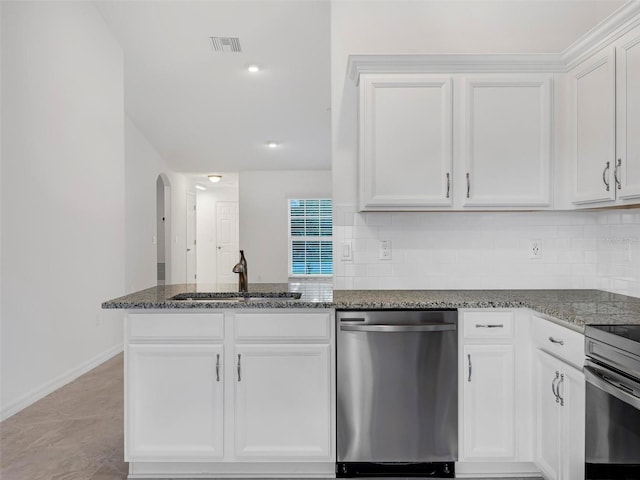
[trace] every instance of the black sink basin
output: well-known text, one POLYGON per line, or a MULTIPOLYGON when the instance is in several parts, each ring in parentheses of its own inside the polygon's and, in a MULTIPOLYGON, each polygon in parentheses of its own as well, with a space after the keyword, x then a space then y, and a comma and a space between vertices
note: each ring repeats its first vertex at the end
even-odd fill
POLYGON ((301 292, 250 292, 246 293, 236 292, 184 292, 169 298, 170 301, 199 302, 263 302, 286 301, 292 301, 299 300, 301 296, 301 292))

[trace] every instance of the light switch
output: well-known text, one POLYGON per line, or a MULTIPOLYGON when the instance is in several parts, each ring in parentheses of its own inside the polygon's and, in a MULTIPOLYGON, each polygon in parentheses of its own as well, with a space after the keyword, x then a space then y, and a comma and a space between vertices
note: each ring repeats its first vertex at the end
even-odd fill
POLYGON ((352 259, 352 242, 350 241, 343 241, 342 243, 341 258, 344 261, 351 261, 352 259))

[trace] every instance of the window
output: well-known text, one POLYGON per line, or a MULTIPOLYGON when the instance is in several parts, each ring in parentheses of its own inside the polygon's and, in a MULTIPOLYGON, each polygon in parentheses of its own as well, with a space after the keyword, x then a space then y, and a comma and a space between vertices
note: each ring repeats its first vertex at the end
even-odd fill
POLYGON ((332 199, 290 199, 289 204, 289 276, 328 276, 333 274, 332 210, 332 199))

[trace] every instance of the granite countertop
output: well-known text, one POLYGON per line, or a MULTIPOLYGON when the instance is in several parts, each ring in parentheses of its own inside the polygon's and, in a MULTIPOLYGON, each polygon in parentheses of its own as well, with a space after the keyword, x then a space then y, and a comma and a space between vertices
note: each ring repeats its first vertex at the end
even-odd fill
POLYGON ((250 292, 301 292, 301 300, 289 301, 271 301, 267 298, 254 301, 241 302, 227 301, 204 302, 200 301, 173 301, 169 298, 184 292, 235 292, 237 288, 235 284, 222 285, 180 284, 154 287, 104 302, 101 308, 110 309, 161 309, 300 308, 372 309, 472 308, 528 308, 561 321, 565 325, 581 331, 586 324, 640 324, 640 298, 632 297, 596 290, 333 290, 330 283, 293 283, 285 284, 250 284, 250 292))

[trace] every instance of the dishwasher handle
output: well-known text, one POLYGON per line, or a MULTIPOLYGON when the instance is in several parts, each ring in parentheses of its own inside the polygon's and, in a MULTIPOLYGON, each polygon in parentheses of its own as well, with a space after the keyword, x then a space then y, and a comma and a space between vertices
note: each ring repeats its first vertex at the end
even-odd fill
POLYGON ((340 325, 340 331, 365 332, 394 333, 401 332, 430 332, 451 331, 456 330, 456 324, 452 323, 440 323, 436 324, 431 324, 387 325, 389 324, 381 325, 340 325))

